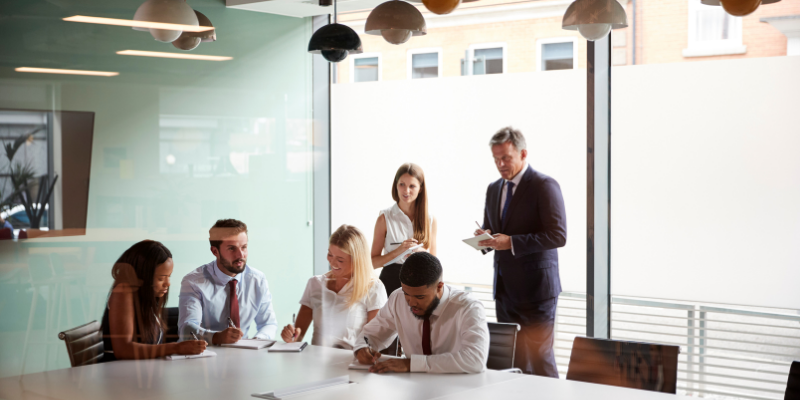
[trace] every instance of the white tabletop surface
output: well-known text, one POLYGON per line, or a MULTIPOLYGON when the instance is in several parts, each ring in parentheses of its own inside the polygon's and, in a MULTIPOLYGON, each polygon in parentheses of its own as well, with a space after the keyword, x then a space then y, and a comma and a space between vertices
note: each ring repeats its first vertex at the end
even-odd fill
POLYGON ((356 384, 290 397, 296 399, 357 400, 398 399, 506 400, 539 398, 544 399, 608 399, 621 400, 634 399, 655 400, 679 397, 643 391, 493 371, 469 375, 443 375, 412 373, 378 375, 347 369, 353 358, 352 352, 309 345, 302 353, 270 353, 265 350, 254 350, 212 347, 217 357, 186 360, 117 361, 109 363, 30 374, 0 380, 0 398, 10 400, 93 400, 97 399, 126 400, 190 399, 195 400, 226 399, 254 399, 251 394, 271 391, 295 385, 346 375, 356 384))

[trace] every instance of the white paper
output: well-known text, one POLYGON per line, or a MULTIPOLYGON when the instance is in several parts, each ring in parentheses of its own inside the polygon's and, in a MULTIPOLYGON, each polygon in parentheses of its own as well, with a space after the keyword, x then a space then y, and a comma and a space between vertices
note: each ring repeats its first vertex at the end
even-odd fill
POLYGON ((479 246, 478 243, 484 240, 490 240, 494 238, 491 234, 485 232, 484 234, 466 239, 463 240, 463 242, 469 245, 477 250, 482 250, 487 248, 490 246, 479 246))
POLYGON ((225 347, 240 348, 257 350, 274 345, 276 341, 272 340, 264 339, 241 339, 235 343, 229 344, 221 344, 220 347, 225 347))
POLYGON ((412 247, 408 249, 396 257, 392 260, 383 265, 385 266, 384 267, 392 264, 399 263, 399 262, 404 260, 406 255, 411 253, 416 249, 420 248, 424 244, 419 244, 417 245, 412 247))
POLYGON ((307 346, 307 342, 294 342, 292 343, 277 343, 272 346, 269 350, 271 352, 299 352, 303 350, 307 346))
POLYGON ((255 393, 250 396, 266 399, 282 399, 291 396, 340 385, 347 385, 351 383, 348 375, 344 375, 339 377, 315 382, 298 385, 282 389, 279 389, 272 392, 259 393, 255 393))
MULTIPOLYGON (((353 370, 369 370, 369 368, 373 366, 370 364, 362 364, 355 358, 348 367, 348 369, 353 370)), ((398 359, 402 357, 400 357, 381 355, 377 362, 381 362, 390 359, 398 359)))
POLYGON ((174 355, 166 356, 165 358, 172 361, 177 360, 181 360, 198 358, 213 357, 217 355, 214 351, 208 350, 204 350, 201 354, 193 355, 174 355))

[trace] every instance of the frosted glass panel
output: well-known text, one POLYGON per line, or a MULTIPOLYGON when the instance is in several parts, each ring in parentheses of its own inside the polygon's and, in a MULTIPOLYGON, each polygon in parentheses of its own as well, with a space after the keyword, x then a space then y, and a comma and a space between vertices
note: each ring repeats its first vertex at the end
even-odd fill
POLYGON ((0 23, 0 34, 4 37, 0 75, 0 110, 84 111, 95 113, 93 142, 83 144, 92 148, 86 236, 0 241, 0 376, 19 375, 24 361, 26 373, 70 366, 63 342, 57 339, 57 332, 101 318, 110 286, 112 263, 133 243, 147 238, 162 241, 173 253, 175 266, 168 306, 177 306, 181 278, 188 272, 213 260, 208 241, 208 229, 219 218, 238 218, 249 225, 249 265, 267 274, 279 325, 290 323, 308 277, 312 276, 312 207, 310 93, 310 55, 305 51, 311 30, 308 20, 224 8, 224 1, 190 4, 209 18, 217 29, 217 42, 203 43, 189 54, 229 56, 234 59, 220 62, 125 56, 115 53, 127 49, 179 53, 171 44, 156 42, 148 33, 121 27, 63 22, 59 18, 79 14, 131 19, 142 1, 88 2, 61 2, 58 8, 43 0, 9 4, 0 23), (120 73, 113 77, 98 77, 21 73, 13 70, 20 66, 112 71, 120 73))

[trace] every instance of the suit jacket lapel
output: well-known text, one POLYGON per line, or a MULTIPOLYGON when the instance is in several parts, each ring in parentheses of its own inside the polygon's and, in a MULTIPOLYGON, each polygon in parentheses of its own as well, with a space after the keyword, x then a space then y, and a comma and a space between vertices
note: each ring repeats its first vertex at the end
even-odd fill
MULTIPOLYGON (((520 198, 524 196, 525 193, 531 185, 532 180, 534 171, 529 165, 524 173, 519 185, 514 192, 509 207, 508 213, 509 213, 507 221, 510 221, 513 216, 512 212, 513 213, 518 206, 521 201, 520 198)), ((501 233, 504 233, 506 228, 507 223, 502 225, 501 233)), ((499 199, 497 204, 499 205, 499 199)), ((498 213, 499 211, 499 206, 498 207, 498 213)))

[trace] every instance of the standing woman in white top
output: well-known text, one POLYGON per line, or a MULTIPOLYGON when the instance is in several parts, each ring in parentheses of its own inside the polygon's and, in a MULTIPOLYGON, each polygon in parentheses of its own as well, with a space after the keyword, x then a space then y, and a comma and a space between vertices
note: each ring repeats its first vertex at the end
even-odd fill
POLYGON ((382 282, 375 277, 368 253, 368 246, 365 236, 354 226, 342 225, 330 237, 327 258, 331 268, 328 273, 310 278, 300 302, 301 306, 295 325, 286 325, 281 334, 282 339, 287 343, 302 341, 312 320, 314 324, 312 344, 347 349, 352 349, 358 339, 357 335, 366 323, 372 320, 387 301, 387 297, 382 282))
POLYGON ((436 255, 436 233, 437 229, 436 220, 428 213, 428 203, 424 172, 418 165, 411 163, 405 163, 396 172, 392 188, 392 197, 395 202, 390 208, 381 211, 375 226, 371 252, 373 268, 383 268, 379 277, 387 291, 387 296, 400 287, 399 271, 405 259, 398 260, 394 263, 384 267, 386 263, 392 261, 408 249, 419 244, 423 245, 413 252, 424 251, 436 255))

